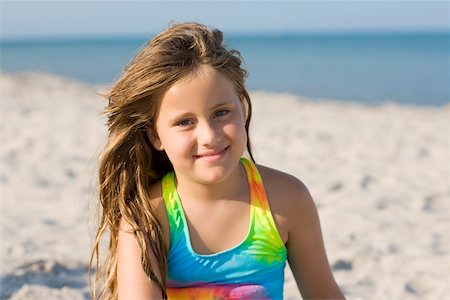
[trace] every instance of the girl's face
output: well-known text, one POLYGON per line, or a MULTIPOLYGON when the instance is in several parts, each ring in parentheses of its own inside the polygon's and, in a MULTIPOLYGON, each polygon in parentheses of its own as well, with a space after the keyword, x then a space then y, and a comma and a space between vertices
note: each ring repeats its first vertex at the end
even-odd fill
POLYGON ((236 93, 233 85, 224 75, 209 66, 203 66, 195 72, 169 88, 162 98, 155 124, 156 130, 150 128, 148 132, 154 148, 164 150, 169 158, 175 170, 178 180, 182 178, 201 183, 217 183, 227 178, 237 167, 240 158, 243 154, 246 146, 247 138, 245 127, 244 105, 236 93))

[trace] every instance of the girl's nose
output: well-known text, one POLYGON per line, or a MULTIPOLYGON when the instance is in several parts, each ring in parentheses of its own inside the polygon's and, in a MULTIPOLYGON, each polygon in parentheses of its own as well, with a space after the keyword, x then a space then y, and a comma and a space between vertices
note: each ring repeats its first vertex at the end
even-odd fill
POLYGON ((203 122, 198 125, 201 125, 197 127, 198 131, 198 141, 200 145, 207 146, 213 146, 217 145, 221 138, 221 135, 219 126, 212 121, 208 122, 203 122))

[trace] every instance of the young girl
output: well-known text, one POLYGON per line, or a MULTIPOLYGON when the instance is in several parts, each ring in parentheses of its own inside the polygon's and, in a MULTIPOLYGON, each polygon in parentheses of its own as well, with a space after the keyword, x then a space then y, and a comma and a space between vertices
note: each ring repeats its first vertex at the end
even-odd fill
POLYGON ((343 297, 333 278, 325 252, 316 208, 305 186, 294 177, 254 163, 248 134, 252 109, 249 95, 243 83, 247 73, 241 66, 240 53, 234 50, 227 50, 222 44, 222 33, 196 23, 185 23, 172 26, 151 40, 128 66, 108 94, 109 104, 106 110, 108 115, 109 137, 99 163, 99 198, 102 210, 91 262, 96 257, 96 274, 93 298, 110 299, 279 299, 283 298, 284 269, 287 258, 301 293, 306 298, 335 299, 343 297), (100 239, 105 232, 109 232, 109 248, 104 262, 99 261, 100 239))

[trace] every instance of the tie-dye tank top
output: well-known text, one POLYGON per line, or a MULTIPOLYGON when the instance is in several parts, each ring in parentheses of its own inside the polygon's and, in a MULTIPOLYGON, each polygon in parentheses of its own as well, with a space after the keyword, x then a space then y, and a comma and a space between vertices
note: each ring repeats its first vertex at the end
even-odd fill
POLYGON ((168 173, 162 180, 162 191, 168 215, 170 230, 170 247, 168 257, 168 264, 167 293, 169 299, 283 299, 284 272, 287 251, 276 227, 265 192, 261 177, 255 165, 243 157, 241 161, 245 169, 249 186, 251 206, 250 211, 250 225, 245 239, 238 245, 230 249, 216 253, 203 255, 195 252, 192 247, 190 240, 189 232, 181 201, 175 186, 175 176, 173 172, 168 173))

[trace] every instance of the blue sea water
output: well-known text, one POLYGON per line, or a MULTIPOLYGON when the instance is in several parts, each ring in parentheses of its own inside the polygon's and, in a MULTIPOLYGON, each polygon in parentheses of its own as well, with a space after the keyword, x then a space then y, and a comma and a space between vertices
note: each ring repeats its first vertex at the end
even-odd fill
MULTIPOLYGON (((450 32, 418 33, 320 34, 244 35, 226 36, 225 41, 229 47, 239 50, 244 58, 245 66, 249 72, 247 83, 249 90, 263 90, 277 92, 286 92, 316 98, 342 99, 373 104, 389 101, 422 105, 438 105, 450 102, 450 32)), ((0 70, 8 72, 34 71, 54 73, 92 83, 110 83, 119 76, 124 66, 144 45, 150 37, 136 37, 132 38, 65 39, 18 41, 1 41, 0 70)))

